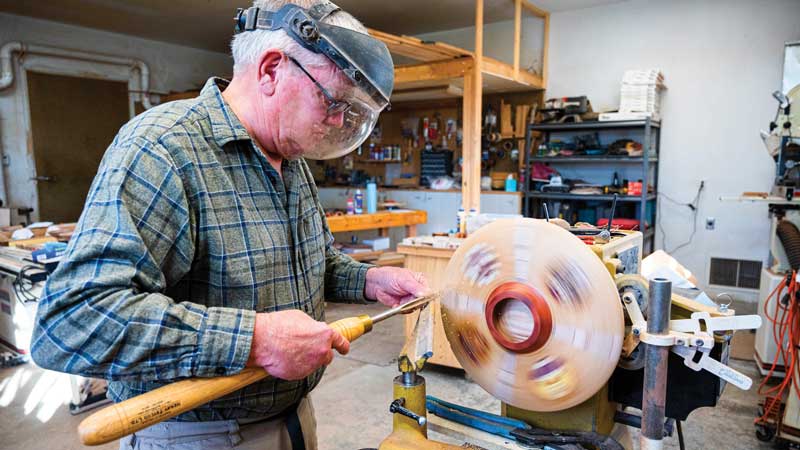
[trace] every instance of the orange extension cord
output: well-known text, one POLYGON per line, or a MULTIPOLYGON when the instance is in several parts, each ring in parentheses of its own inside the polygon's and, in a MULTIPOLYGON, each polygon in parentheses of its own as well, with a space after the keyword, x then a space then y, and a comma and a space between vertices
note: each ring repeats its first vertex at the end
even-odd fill
POLYGON ((773 338, 779 350, 773 361, 769 372, 759 386, 758 394, 765 397, 765 403, 763 415, 755 419, 755 424, 768 423, 770 417, 777 417, 784 393, 793 383, 796 393, 800 399, 800 375, 797 370, 798 358, 798 344, 800 344, 800 307, 797 296, 800 285, 796 280, 797 272, 793 270, 772 292, 764 303, 763 314, 772 325, 773 338), (772 377, 781 357, 782 357, 785 365, 785 377, 780 383, 769 388, 767 384, 772 377), (775 316, 770 316, 769 306, 772 301, 778 301, 775 316), (782 305, 781 300, 784 296, 784 289, 788 295, 787 305, 782 305))

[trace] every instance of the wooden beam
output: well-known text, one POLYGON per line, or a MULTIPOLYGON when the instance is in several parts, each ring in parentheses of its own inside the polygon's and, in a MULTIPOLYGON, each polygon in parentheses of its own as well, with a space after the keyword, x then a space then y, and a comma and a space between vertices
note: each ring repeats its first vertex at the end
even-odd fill
POLYGON ((411 58, 420 61, 435 61, 469 56, 471 53, 451 45, 438 42, 426 42, 414 37, 406 36, 399 36, 372 29, 368 30, 372 36, 386 44, 391 53, 411 58))
POLYGON ((418 88, 395 90, 392 93, 391 100, 393 107, 398 102, 428 100, 432 100, 446 98, 458 98, 463 96, 463 88, 452 84, 442 85, 418 88))
POLYGON ((519 72, 521 44, 521 10, 522 0, 515 0, 514 30, 514 51, 513 68, 515 79, 519 72))
POLYGON ((528 0, 523 0, 522 5, 527 9, 534 15, 538 17, 543 18, 549 14, 548 12, 538 7, 533 4, 528 0))
POLYGON ((462 77, 466 73, 470 71, 474 65, 472 57, 463 57, 462 58, 410 65, 396 66, 394 82, 396 88, 405 83, 445 80, 462 77))
POLYGON ((484 57, 482 63, 482 70, 484 74, 507 79, 535 89, 544 89, 545 87, 542 78, 538 75, 525 70, 521 70, 515 75, 513 67, 509 65, 492 58, 484 57))
POLYGON ((547 83, 548 71, 548 58, 549 36, 549 23, 550 15, 548 12, 544 17, 543 45, 542 54, 542 69, 541 73, 542 87, 546 88, 547 83))
MULTIPOLYGON (((448 55, 453 58, 457 58, 467 56, 471 56, 472 53, 464 49, 445 43, 437 41, 423 41, 419 40, 420 45, 431 46, 435 46, 440 53, 448 55)), ((406 36, 402 36, 405 38, 406 36)))
MULTIPOLYGON (((477 171, 480 175, 480 149, 475 149, 473 135, 480 132, 480 124, 479 117, 474 117, 475 107, 474 71, 471 71, 464 76, 464 92, 462 114, 463 133, 462 142, 462 207, 466 213, 475 206, 472 205, 472 193, 475 189, 479 190, 481 185, 474 186, 475 180, 474 173, 477 171)), ((478 136, 478 141, 480 144, 480 136, 478 136)))
POLYGON ((484 13, 483 4, 483 0, 476 0, 476 19, 475 49, 474 53, 475 61, 475 68, 477 69, 477 73, 480 73, 483 54, 483 19, 484 13))
POLYGON ((481 143, 482 80, 483 40, 483 0, 475 0, 476 14, 474 64, 473 68, 464 78, 463 158, 464 162, 462 173, 462 205, 465 211, 474 210, 480 212, 481 143))

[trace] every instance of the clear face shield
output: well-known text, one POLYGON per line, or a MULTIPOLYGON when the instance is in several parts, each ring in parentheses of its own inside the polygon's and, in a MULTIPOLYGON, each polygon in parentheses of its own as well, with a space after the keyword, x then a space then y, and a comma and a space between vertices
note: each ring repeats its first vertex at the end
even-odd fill
POLYGON ((342 156, 352 151, 365 141, 374 127, 380 113, 386 106, 385 102, 380 104, 344 75, 339 76, 335 88, 323 86, 311 73, 293 57, 287 57, 316 87, 320 96, 319 111, 307 111, 313 116, 312 124, 306 139, 298 144, 303 147, 302 157, 313 159, 329 159, 342 156))
POLYGON ((342 75, 335 89, 321 85, 302 65, 292 58, 288 58, 318 87, 323 100, 322 120, 315 121, 304 142, 297 142, 303 149, 302 157, 313 159, 329 159, 342 156, 354 150, 369 137, 381 111, 388 106, 394 80, 394 66, 388 50, 383 43, 367 35, 321 22, 327 16, 339 10, 333 3, 324 3, 306 10, 296 5, 288 4, 275 12, 260 10, 256 7, 238 11, 236 18, 236 32, 260 29, 275 30, 282 29, 297 42, 307 50, 324 55, 336 65, 342 75))
MULTIPOLYGON (((328 159, 340 157, 358 148, 370 135, 377 121, 379 115, 383 107, 374 103, 371 99, 360 99, 356 97, 348 100, 350 107, 341 114, 341 126, 335 125, 329 125, 327 121, 319 125, 319 131, 323 133, 314 147, 307 149, 302 156, 312 159, 328 159)), ((338 118, 332 117, 333 122, 337 122, 338 118)))

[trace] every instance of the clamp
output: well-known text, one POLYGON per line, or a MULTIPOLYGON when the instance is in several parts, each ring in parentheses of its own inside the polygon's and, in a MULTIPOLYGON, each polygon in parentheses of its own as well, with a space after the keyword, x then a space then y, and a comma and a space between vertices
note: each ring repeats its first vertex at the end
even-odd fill
POLYGON ((627 337, 623 346, 623 356, 630 356, 640 341, 658 347, 671 347, 672 352, 682 357, 685 365, 695 371, 705 370, 743 390, 749 389, 752 385, 752 380, 740 372, 710 357, 715 342, 714 335, 729 331, 759 328, 762 321, 760 316, 754 315, 712 317, 708 312, 694 312, 689 319, 670 320, 668 333, 647 333, 647 322, 644 318, 634 293, 626 291, 621 296, 623 304, 632 323, 631 334, 627 337))

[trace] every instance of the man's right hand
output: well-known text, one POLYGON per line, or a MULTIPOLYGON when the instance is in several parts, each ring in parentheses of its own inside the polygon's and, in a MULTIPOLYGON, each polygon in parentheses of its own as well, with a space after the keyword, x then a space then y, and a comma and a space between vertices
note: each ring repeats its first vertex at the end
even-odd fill
POLYGON ((288 310, 272 313, 256 313, 255 327, 247 366, 262 367, 272 376, 287 380, 296 380, 304 378, 320 367, 331 363, 333 356, 332 349, 336 349, 340 354, 347 354, 349 350, 349 342, 339 333, 326 324, 315 320, 300 310, 288 310))

